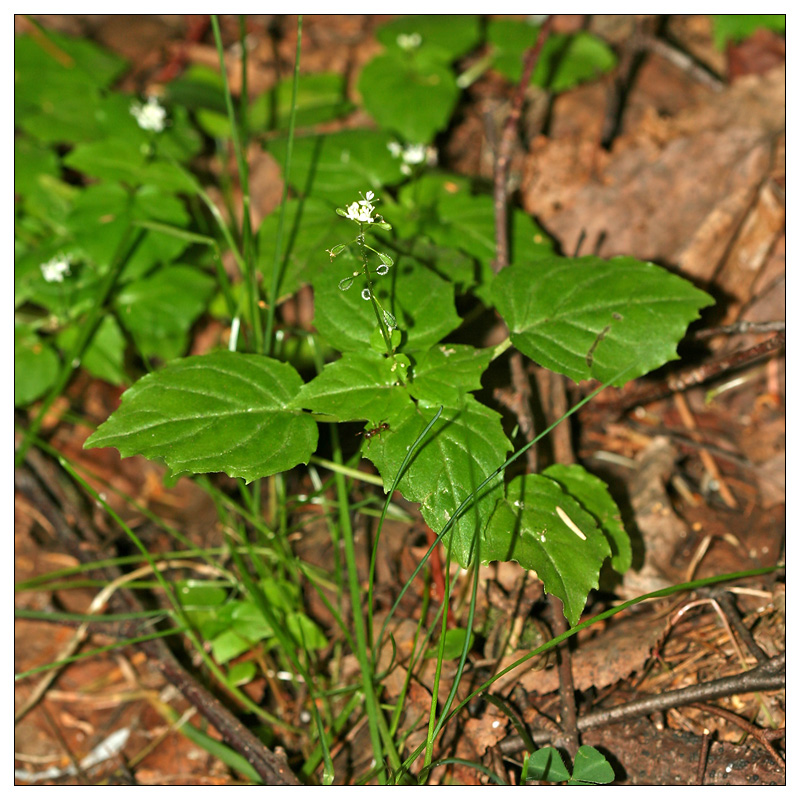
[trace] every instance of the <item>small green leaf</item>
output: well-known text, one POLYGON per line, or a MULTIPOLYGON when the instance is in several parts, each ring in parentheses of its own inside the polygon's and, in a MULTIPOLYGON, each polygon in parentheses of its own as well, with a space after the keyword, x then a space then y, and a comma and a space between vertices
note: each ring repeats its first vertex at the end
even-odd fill
POLYGON ((338 360, 325 366, 321 374, 303 386, 292 406, 298 408, 305 408, 315 412, 325 414, 338 421, 359 420, 390 420, 398 416, 409 403, 408 390, 398 384, 396 371, 392 372, 392 361, 371 350, 359 352, 347 352, 338 360))
MULTIPOLYGON (((80 364, 94 376, 114 385, 123 385, 129 383, 124 367, 124 360, 126 343, 125 338, 115 318, 109 315, 104 318, 98 327, 84 353, 80 364)), ((60 348, 65 351, 71 351, 80 333, 79 326, 73 325, 58 334, 57 341, 60 348)))
POLYGON ((262 614, 256 603, 249 601, 239 601, 234 604, 231 619, 232 629, 240 636, 249 642, 254 643, 273 636, 274 631, 262 614))
POLYGON ((575 755, 572 780, 590 784, 607 784, 612 782, 615 778, 613 769, 603 754, 593 747, 586 745, 582 745, 575 755))
POLYGON ((421 68, 403 53, 388 52, 375 58, 364 67, 359 78, 358 89, 363 99, 364 108, 382 127, 396 131, 410 143, 429 144, 436 134, 447 126, 455 106, 459 93, 454 74, 448 67, 430 62, 421 68))
POLYGON ((558 482, 566 492, 574 497, 584 509, 594 516, 609 542, 612 551, 611 566, 620 574, 624 574, 631 567, 632 553, 630 538, 622 523, 619 509, 611 496, 605 483, 597 477, 589 473, 579 465, 554 464, 546 469, 542 474, 558 482))
MULTIPOLYGON (((444 660, 452 660, 460 657, 463 651, 465 642, 469 633, 469 643, 468 648, 472 647, 475 637, 474 633, 463 628, 451 628, 445 631, 445 641, 442 656, 444 660)), ((438 645, 429 648, 425 655, 426 658, 437 658, 439 651, 438 645)))
POLYGON ((479 45, 481 35, 479 18, 475 15, 451 14, 447 15, 425 14, 423 15, 403 15, 380 26, 376 32, 376 37, 389 51, 422 63, 438 62, 444 64, 449 64, 479 45), (419 36, 418 45, 408 50, 403 48, 398 42, 398 37, 415 35, 419 36))
POLYGON ((418 360, 413 372, 413 380, 408 389, 412 396, 433 405, 443 405, 456 408, 462 403, 465 393, 481 388, 481 376, 490 363, 492 352, 489 348, 479 350, 469 346, 457 344, 449 345, 438 344, 418 356, 418 360))
POLYGON ((543 747, 533 753, 528 760, 528 778, 532 780, 545 780, 549 782, 556 783, 567 781, 570 777, 569 773, 558 750, 553 747, 543 747))
POLYGON ((59 372, 60 362, 55 351, 41 340, 27 328, 22 326, 15 326, 14 357, 14 405, 22 407, 29 404, 44 394, 55 382, 59 372))
POLYGON ((323 649, 327 646, 328 642, 322 631, 309 617, 302 613, 298 612, 294 612, 287 615, 286 622, 287 630, 297 643, 301 647, 306 651, 323 649))
POLYGON ((163 459, 174 473, 221 472, 250 481, 290 469, 300 463, 307 463, 317 444, 317 426, 308 416, 291 410, 291 404, 301 387, 302 379, 290 365, 262 356, 225 352, 216 352, 206 355, 180 359, 141 379, 123 395, 120 407, 86 442, 85 447, 116 447, 124 458, 137 453, 149 458, 163 459))
POLYGON ((590 590, 598 587, 598 576, 603 563, 611 553, 609 543, 593 517, 587 512, 553 480, 541 475, 532 474, 517 477, 508 484, 505 499, 499 502, 490 520, 481 554, 482 562, 516 560, 523 568, 535 571, 549 594, 554 594, 562 600, 566 617, 572 625, 577 623, 590 590))
POLYGON ((255 662, 251 661, 244 661, 231 666, 228 672, 228 680, 231 686, 236 686, 245 685, 253 680, 257 670, 255 662))
MULTIPOLYGON (((562 92, 580 83, 592 80, 613 69, 616 63, 614 52, 604 41, 585 30, 574 34, 550 34, 545 42, 531 78, 532 83, 555 92, 562 92)), ((539 28, 520 21, 507 19, 494 19, 489 22, 487 36, 492 48, 493 66, 513 82, 518 83, 521 77, 524 52, 535 44, 539 28)))
POLYGON ((698 317, 700 308, 713 304, 713 299, 684 280, 653 264, 626 257, 606 260, 591 256, 582 258, 551 258, 513 264, 500 272, 492 288, 495 305, 508 324, 513 344, 526 355, 549 369, 566 375, 575 381, 593 378, 619 386, 656 368, 677 357, 676 347, 690 322, 698 317))
POLYGON ((226 600, 228 596, 228 591, 213 581, 191 579, 177 582, 176 586, 177 596, 184 609, 193 608, 221 606, 226 600))
POLYGON ((242 637, 232 630, 225 630, 211 641, 212 653, 215 660, 218 664, 223 665, 240 655, 248 651, 252 648, 252 643, 242 637))
POLYGON ((760 28, 785 34, 786 22, 786 16, 782 14, 742 14, 718 15, 712 15, 714 40, 715 47, 719 50, 723 50, 728 42, 737 43, 747 38, 760 28))

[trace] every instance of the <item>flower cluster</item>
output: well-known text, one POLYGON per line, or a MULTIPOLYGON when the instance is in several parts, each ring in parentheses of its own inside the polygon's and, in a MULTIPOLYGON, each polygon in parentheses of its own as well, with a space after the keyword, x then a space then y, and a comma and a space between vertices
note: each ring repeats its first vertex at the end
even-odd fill
POLYGON ((345 214, 345 217, 361 223, 373 223, 377 221, 382 221, 381 215, 372 216, 375 209, 372 201, 378 202, 378 198, 375 198, 374 192, 368 191, 366 196, 362 195, 362 199, 349 205, 345 214))
POLYGON ((387 147, 394 158, 401 158, 403 162, 400 168, 404 175, 411 175, 412 171, 412 167, 420 164, 435 165, 437 162, 437 152, 435 148, 421 144, 411 144, 404 146, 396 141, 390 141, 387 145, 387 147))
POLYGON ((64 282, 64 277, 71 275, 69 257, 63 254, 59 254, 46 262, 41 264, 40 269, 46 282, 51 283, 55 282, 60 283, 64 282))
POLYGON ((153 96, 148 96, 146 104, 136 103, 131 104, 130 112, 135 118, 140 128, 158 133, 163 131, 167 124, 166 117, 167 112, 159 103, 157 98, 153 96))
POLYGON ((409 34, 399 34, 396 39, 397 45, 402 49, 408 51, 418 48, 422 42, 422 38, 420 34, 416 32, 409 34))

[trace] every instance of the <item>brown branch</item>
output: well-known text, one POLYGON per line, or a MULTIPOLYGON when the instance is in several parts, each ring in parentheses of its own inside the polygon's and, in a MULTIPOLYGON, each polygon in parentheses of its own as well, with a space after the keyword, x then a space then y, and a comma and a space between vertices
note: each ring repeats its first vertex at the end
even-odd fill
POLYGON ((674 393, 683 391, 717 377, 728 370, 741 367, 749 363, 771 355, 785 346, 785 330, 751 347, 711 359, 702 365, 678 373, 655 385, 635 388, 631 391, 625 393, 611 404, 620 413, 634 406, 644 405, 674 393))
POLYGON ((522 75, 513 97, 510 111, 505 123, 494 167, 494 206, 496 253, 493 269, 497 273, 509 263, 508 230, 507 180, 514 139, 521 112, 526 90, 530 82, 533 71, 539 59, 543 46, 549 35, 552 24, 553 16, 549 15, 540 27, 535 44, 524 55, 522 75))
MULTIPOLYGON (((195 706, 218 731, 226 742, 249 762, 267 785, 299 785, 299 781, 291 771, 283 753, 270 750, 215 697, 182 667, 162 639, 155 639, 135 645, 147 654, 168 681, 177 687, 191 704, 195 706)), ((99 542, 80 505, 70 504, 68 513, 53 499, 69 503, 67 491, 60 484, 60 475, 53 465, 36 450, 30 450, 26 456, 25 465, 15 470, 15 488, 26 496, 50 523, 63 546, 83 564, 97 560, 102 554, 99 542), (92 532, 85 538, 79 537, 75 528, 92 532), (71 524, 67 522, 67 515, 72 520, 71 524)), ((122 586, 110 599, 109 604, 116 612, 142 612, 143 608, 136 596, 122 586)), ((91 571, 105 581, 113 580, 122 574, 115 567, 91 571)), ((143 623, 138 620, 127 627, 136 629, 132 635, 141 635, 143 627, 153 630, 152 623, 143 623)))
POLYGON ((771 743, 770 738, 783 738, 781 737, 775 737, 774 734, 779 733, 785 735, 785 729, 780 729, 780 731, 767 731, 735 714, 727 709, 702 703, 693 703, 694 707, 706 713, 720 716, 736 725, 759 741, 767 750, 779 766, 785 769, 786 763, 777 752, 771 743))
MULTIPOLYGON (((590 713, 578 719, 578 728, 581 732, 681 706, 690 705, 707 700, 711 700, 736 694, 785 688, 786 678, 785 670, 786 657, 784 652, 746 672, 647 697, 611 708, 590 713)), ((505 754, 518 753, 524 746, 521 737, 513 736, 503 741, 500 746, 505 754)), ((534 730, 531 736, 537 745, 547 744, 554 739, 553 734, 546 730, 534 730)))
MULTIPOLYGON (((562 732, 554 742, 556 746, 565 748, 572 759, 576 756, 580 743, 574 683, 569 645, 569 641, 565 641, 556 650, 559 675, 559 692, 561 711, 561 724, 562 732)), ((569 627, 564 614, 562 601, 556 595, 548 595, 552 628, 555 637, 565 633, 569 627)))

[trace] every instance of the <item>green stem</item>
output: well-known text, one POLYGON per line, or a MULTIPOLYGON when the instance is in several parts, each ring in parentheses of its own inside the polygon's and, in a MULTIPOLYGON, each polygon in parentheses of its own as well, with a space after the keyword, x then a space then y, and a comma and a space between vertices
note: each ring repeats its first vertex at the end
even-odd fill
POLYGON ((369 270, 363 223, 360 223, 360 233, 357 239, 360 249, 363 266, 372 305, 375 314, 383 337, 386 345, 387 355, 391 356, 393 352, 390 335, 386 326, 384 318, 375 295, 372 281, 369 270))
POLYGON ((270 285, 269 303, 264 337, 267 343, 267 354, 271 356, 274 339, 273 333, 275 313, 282 276, 281 253, 289 184, 289 172, 292 155, 295 125, 301 49, 302 15, 298 15, 296 54, 292 88, 292 99, 289 122, 288 138, 283 170, 283 185, 282 196, 270 285))
MULTIPOLYGON (((367 714, 370 737, 381 784, 386 784, 386 772, 383 764, 384 756, 381 733, 381 728, 388 730, 377 700, 374 684, 372 666, 367 647, 367 638, 362 603, 362 591, 358 580, 357 563, 353 531, 350 516, 347 489, 344 477, 340 472, 334 474, 339 508, 339 521, 343 538, 357 650, 357 655, 362 675, 362 686, 367 714)), ((390 738, 386 742, 388 746, 388 758, 393 769, 399 769, 400 760, 390 738)), ((334 460, 342 462, 342 454, 338 437, 334 431, 332 438, 334 460)))
POLYGON ((255 266, 255 257, 250 208, 249 177, 244 147, 241 139, 226 70, 224 52, 218 16, 211 14, 211 22, 217 49, 226 105, 231 131, 232 143, 236 160, 242 194, 242 239, 247 280, 251 319, 255 338, 255 350, 262 353, 262 333, 259 310, 259 290, 255 266))

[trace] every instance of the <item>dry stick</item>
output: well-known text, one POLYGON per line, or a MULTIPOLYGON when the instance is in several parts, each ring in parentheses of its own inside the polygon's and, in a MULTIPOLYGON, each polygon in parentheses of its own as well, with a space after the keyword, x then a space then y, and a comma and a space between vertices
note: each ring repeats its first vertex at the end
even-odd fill
MULTIPOLYGON (((584 715, 578 721, 578 728, 581 732, 681 706, 738 694, 761 691, 783 689, 786 683, 786 657, 784 652, 746 672, 647 697, 611 708, 584 715)), ((520 752, 525 746, 521 738, 512 735, 498 745, 506 755, 520 752)), ((531 734, 535 743, 541 745, 549 743, 554 735, 548 730, 535 730, 531 734)))
POLYGON ((779 766, 785 769, 786 763, 777 752, 771 743, 770 738, 781 738, 785 733, 785 728, 778 731, 767 731, 744 719, 727 709, 702 703, 694 703, 692 706, 706 713, 720 716, 736 725, 758 740, 767 750, 779 766), (782 736, 776 736, 779 732, 782 736))
POLYGON ((508 264, 509 257, 507 211, 507 179, 512 150, 526 90, 530 82, 531 77, 551 28, 553 19, 551 14, 540 28, 534 46, 527 51, 524 57, 522 76, 514 94, 509 115, 505 123, 494 167, 494 205, 496 253, 493 269, 498 272, 508 264))
POLYGON ((697 783, 698 786, 702 786, 704 782, 704 779, 712 733, 706 728, 704 732, 698 766, 697 783))
MULTIPOLYGON (((565 748, 573 760, 580 745, 574 682, 569 649, 570 644, 569 639, 560 645, 556 651, 559 675, 559 690, 561 705, 561 726, 562 732, 554 742, 555 746, 565 748)), ((555 636, 563 634, 569 629, 564 613, 562 601, 556 595, 548 595, 551 614, 551 622, 555 636)))
POLYGON ((780 332, 773 336, 751 347, 712 359, 702 365, 680 372, 653 386, 648 386, 625 393, 611 404, 620 413, 634 406, 644 405, 674 393, 682 391, 710 380, 731 369, 765 357, 785 347, 785 332, 780 332))
POLYGON ((716 592, 712 592, 722 610, 740 638, 759 663, 766 663, 769 659, 768 657, 755 641, 751 631, 747 628, 742 619, 735 601, 735 596, 726 590, 716 592))
MULTIPOLYGON (((271 751, 215 697, 203 687, 180 665, 163 640, 157 639, 136 644, 155 664, 166 679, 180 690, 191 704, 195 706, 221 734, 224 740, 250 763, 267 785, 299 785, 299 781, 291 771, 283 753, 271 751)), ((94 548, 86 549, 71 525, 67 523, 63 512, 51 498, 63 493, 58 485, 58 477, 51 465, 35 449, 26 454, 25 465, 15 470, 15 487, 29 497, 53 526, 61 542, 83 564, 95 559, 94 548)), ((110 605, 118 611, 143 611, 137 598, 127 589, 122 589, 111 597, 110 605)), ((97 572, 106 580, 118 578, 122 573, 117 569, 110 567, 97 572)), ((140 635, 142 630, 138 621, 126 636, 140 635)), ((79 518, 83 516, 82 510, 75 505, 69 515, 79 518)))

